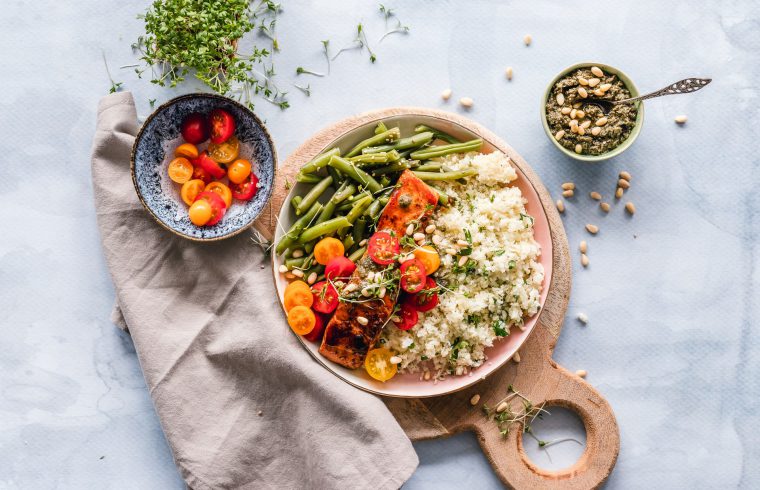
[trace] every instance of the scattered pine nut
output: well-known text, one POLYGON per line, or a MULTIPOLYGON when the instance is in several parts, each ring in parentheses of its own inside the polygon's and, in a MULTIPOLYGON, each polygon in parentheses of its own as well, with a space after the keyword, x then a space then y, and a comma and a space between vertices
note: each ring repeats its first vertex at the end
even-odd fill
POLYGON ((593 191, 589 193, 590 198, 591 198, 598 201, 602 198, 601 194, 595 191, 593 191))
POLYGON ((410 235, 409 236, 413 235, 414 231, 414 224, 409 224, 406 229, 406 235, 410 235))
POLYGON ((426 371, 424 375, 424 379, 427 381, 428 380, 430 380, 431 376, 430 372, 428 371, 426 371))
POLYGON ((592 66, 590 69, 591 72, 597 77, 602 77, 604 74, 602 70, 598 67, 596 66, 592 66))
POLYGON ((283 264, 278 267, 278 271, 281 273, 287 273, 288 271, 288 267, 285 265, 283 264))
POLYGON ((292 257, 294 258, 298 258, 303 257, 304 253, 305 252, 301 249, 297 249, 292 252, 292 257))
POLYGON ((315 283, 318 276, 316 272, 312 272, 308 277, 307 279, 307 283, 310 285, 314 284, 315 283))
POLYGON ((561 185, 561 186, 563 190, 574 190, 575 188, 575 184, 571 182, 566 182, 561 185))
POLYGON ((362 247, 366 245, 367 243, 367 239, 363 239, 363 240, 359 242, 359 246, 362 247))
POLYGON ((456 250, 452 248, 449 248, 445 250, 446 254, 454 256, 457 252, 456 250))
POLYGON ((606 213, 608 213, 610 210, 610 206, 609 204, 605 202, 601 202, 600 204, 600 208, 606 213))
MULTIPOLYGON (((368 297, 371 295, 371 291, 367 288, 365 288, 361 290, 362 297, 363 296, 368 297)), ((357 319, 358 321, 358 318, 357 319)), ((360 322, 361 324, 361 321, 360 322)))
POLYGON ((677 124, 684 124, 687 122, 688 118, 686 115, 679 115, 674 118, 674 119, 677 124))
POLYGON ((521 362, 521 358, 518 350, 513 356, 512 359, 515 363, 519 363, 521 362))
POLYGON ((586 78, 580 77, 578 79, 579 84, 583 86, 587 86, 589 85, 589 81, 586 78))
POLYGON ((473 99, 469 97, 463 97, 459 99, 459 101, 460 105, 466 108, 471 108, 473 105, 473 99))
POLYGON ((556 98, 557 104, 561 106, 564 105, 565 101, 565 96, 561 93, 560 93, 556 95, 556 98))
POLYGON ((625 190, 621 187, 616 188, 615 197, 618 199, 622 198, 624 191, 625 190))
POLYGON ((381 287, 378 293, 378 297, 380 298, 384 298, 387 292, 387 290, 386 286, 381 286, 381 287))
POLYGON ((587 267, 589 264, 589 260, 588 256, 584 253, 582 254, 581 255, 581 263, 583 267, 587 267))
POLYGON ((630 184, 628 180, 620 178, 618 182, 618 186, 624 189, 626 189, 630 188, 630 184))
POLYGON ((559 141, 566 134, 564 130, 559 130, 554 136, 557 141, 559 141))
POLYGON ((291 272, 286 272, 284 276, 286 280, 290 281, 291 280, 295 279, 296 276, 291 272))
POLYGON ((469 257, 467 256, 461 256, 458 262, 458 266, 461 267, 465 266, 469 259, 469 257))
POLYGON ((449 100, 452 94, 452 91, 449 87, 441 92, 441 98, 445 101, 449 100))
POLYGON ((586 227, 585 227, 588 232, 594 235, 598 233, 599 229, 596 225, 591 224, 587 224, 586 227))
POLYGON ((579 248, 580 252, 584 254, 586 253, 588 248, 587 244, 588 243, 584 240, 580 242, 579 248))
POLYGON ((460 240, 457 240, 456 244, 461 247, 469 247, 470 243, 465 240, 464 240, 458 239, 460 240))
POLYGON ((429 224, 425 229, 425 233, 430 234, 432 234, 436 229, 436 225, 434 224, 429 224))
POLYGON ((573 104, 573 108, 578 109, 582 107, 582 103, 581 102, 577 102, 573 104))
POLYGON ((595 136, 599 135, 601 132, 601 127, 595 127, 591 129, 591 134, 595 136))
POLYGON ((433 235, 432 240, 433 244, 436 245, 440 245, 443 239, 442 236, 438 235, 433 235))
POLYGON ((577 144, 574 149, 577 154, 581 154, 582 152, 582 146, 581 144, 577 144))
POLYGON ((588 317, 585 313, 581 312, 576 316, 581 323, 586 324, 588 323, 588 317))
POLYGON ((418 232, 413 234, 413 238, 415 241, 424 240, 425 238, 425 234, 420 232, 418 232))
POLYGON ((572 110, 571 108, 570 115, 571 119, 575 119, 577 115, 578 110, 574 108, 572 110))
POLYGON ((631 175, 629 172, 625 171, 621 171, 619 175, 620 179, 624 179, 630 182, 631 180, 631 175))
POLYGON ((598 90, 600 90, 603 92, 605 92, 609 90, 612 86, 610 83, 605 83, 601 85, 600 86, 598 90))
POLYGON ((581 87, 579 87, 577 91, 578 95, 582 98, 586 98, 588 97, 588 93, 585 88, 581 87))
POLYGON ((586 378, 587 374, 587 371, 585 370, 580 369, 575 372, 576 375, 582 378, 586 378))
POLYGON ((595 89, 593 92, 593 94, 600 97, 604 95, 605 92, 601 89, 595 89))
POLYGON ((356 319, 359 324, 363 325, 367 325, 368 323, 368 319, 365 317, 361 316, 357 316, 356 319))
POLYGON ((586 131, 585 127, 583 126, 578 126, 577 129, 577 133, 582 136, 583 135, 585 135, 586 131))
POLYGON ((501 413, 505 411, 507 408, 508 407, 508 403, 505 401, 499 404, 496 409, 497 413, 501 413))
POLYGON ((625 208, 627 212, 631 215, 634 215, 636 210, 634 204, 630 201, 625 204, 625 208))
POLYGON ((508 80, 512 80, 513 76, 513 68, 510 66, 506 68, 505 73, 506 77, 508 80))
POLYGON ((399 364, 402 362, 402 358, 398 356, 392 356, 389 360, 390 363, 396 365, 394 364, 399 364))
POLYGON ((596 127, 597 126, 601 126, 599 127, 606 125, 608 121, 608 118, 604 116, 600 118, 595 122, 596 127))
MULTIPOLYGON (((580 125, 581 128, 586 129, 591 125, 591 121, 589 120, 584 120, 580 125)), ((578 116, 581 117, 583 116, 578 116)), ((579 112, 581 112, 580 110, 579 112)))
POLYGON ((567 115, 571 113, 572 109, 569 107, 562 107, 561 112, 562 114, 567 115))
POLYGON ((563 196, 566 197, 573 197, 574 195, 574 191, 572 190, 564 190, 562 193, 563 196))
POLYGON ((592 78, 588 80, 588 84, 590 87, 594 87, 599 84, 601 80, 598 78, 592 78))
POLYGON ((530 46, 530 45, 532 41, 532 36, 528 34, 526 34, 523 39, 524 43, 526 46, 530 46))
POLYGON ((477 405, 480 400, 480 395, 478 394, 476 394, 472 396, 470 400, 470 404, 473 406, 477 405))
POLYGON ((561 200, 557 200, 556 203, 557 210, 561 213, 564 213, 565 209, 565 206, 563 201, 561 200))
POLYGON ((303 270, 295 269, 291 272, 294 276, 301 278, 303 278, 304 274, 303 270))
POLYGON ((584 118, 586 114, 585 113, 583 110, 579 109, 578 109, 576 113, 576 116, 579 120, 580 119, 584 118))

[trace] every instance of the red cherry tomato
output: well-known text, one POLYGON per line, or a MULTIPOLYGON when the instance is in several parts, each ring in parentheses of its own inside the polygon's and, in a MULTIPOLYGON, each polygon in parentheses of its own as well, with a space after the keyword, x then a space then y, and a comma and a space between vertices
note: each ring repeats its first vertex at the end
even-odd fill
POLYGON ((215 179, 219 179, 223 178, 226 174, 225 169, 208 155, 207 151, 204 150, 193 162, 194 166, 199 166, 212 177, 215 179))
POLYGON ((321 281, 312 286, 311 289, 313 296, 313 302, 312 307, 316 312, 323 313, 332 313, 337 308, 339 301, 339 296, 337 291, 333 285, 326 281, 321 281))
POLYGON ((418 323, 418 313, 411 305, 407 303, 403 303, 401 307, 400 314, 402 322, 396 324, 399 329, 405 331, 410 329, 418 323))
POLYGON ((206 184, 211 183, 212 179, 211 175, 207 172, 198 164, 197 159, 195 159, 191 162, 194 164, 194 168, 192 176, 192 179, 200 179, 206 184))
POLYGON ((432 278, 428 277, 424 289, 413 295, 408 297, 405 303, 410 305, 414 309, 418 311, 425 312, 432 310, 439 303, 438 295, 436 291, 437 285, 432 278))
POLYGON ((212 207, 212 216, 206 224, 208 226, 216 225, 223 217, 226 211, 226 205, 222 197, 217 193, 210 191, 206 191, 199 193, 195 200, 205 199, 212 207))
POLYGON ((424 264, 418 259, 413 259, 403 262, 400 268, 401 277, 400 282, 401 288, 408 293, 416 293, 422 290, 426 284, 426 272, 424 264))
POLYGON ((251 173, 247 180, 240 184, 230 183, 233 198, 246 201, 252 199, 255 195, 258 189, 258 179, 254 173, 251 173))
POLYGON ((196 113, 192 113, 186 117, 182 123, 181 129, 181 133, 185 141, 189 143, 196 144, 204 142, 208 137, 208 126, 206 118, 202 114, 196 113))
POLYGON ((329 320, 323 314, 315 313, 316 322, 311 332, 303 336, 303 338, 311 342, 317 342, 321 341, 326 325, 329 320))
POLYGON ((380 265, 388 265, 392 263, 400 251, 400 244, 397 238, 386 232, 381 231, 373 234, 369 239, 367 253, 374 262, 380 265))
POLYGON ((327 264, 325 270, 325 278, 332 280, 346 280, 351 277, 356 268, 356 266, 351 260, 344 256, 339 256, 330 260, 327 264))
POLYGON ((214 109, 209 116, 209 121, 211 142, 215 144, 220 144, 225 142, 235 133, 235 122, 233 116, 228 112, 222 109, 214 109))

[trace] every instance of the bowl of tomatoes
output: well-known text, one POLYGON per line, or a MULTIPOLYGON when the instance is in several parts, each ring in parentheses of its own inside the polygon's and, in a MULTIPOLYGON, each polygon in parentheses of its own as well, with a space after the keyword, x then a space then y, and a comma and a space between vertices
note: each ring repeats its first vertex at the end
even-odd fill
POLYGON ((233 100, 218 95, 198 93, 177 97, 160 106, 148 117, 137 135, 132 151, 131 170, 134 185, 139 198, 143 205, 159 224, 178 235, 195 241, 212 241, 231 237, 250 227, 263 210, 272 194, 276 164, 276 151, 272 140, 260 119, 246 107, 233 100))

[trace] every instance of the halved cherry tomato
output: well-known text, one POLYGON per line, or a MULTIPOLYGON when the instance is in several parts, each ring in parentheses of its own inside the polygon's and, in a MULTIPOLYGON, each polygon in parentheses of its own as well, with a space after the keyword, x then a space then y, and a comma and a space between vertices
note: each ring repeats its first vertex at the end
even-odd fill
POLYGON ((206 185, 213 180, 210 174, 204 170, 201 166, 197 164, 197 159, 193 160, 194 166, 193 174, 192 179, 198 179, 202 180, 206 185))
POLYGON ((418 311, 425 312, 432 310, 439 303, 438 295, 436 291, 437 285, 432 278, 428 277, 424 289, 413 295, 408 297, 405 303, 407 303, 414 309, 418 311))
POLYGON ((207 191, 214 192, 220 195, 224 201, 227 208, 229 208, 232 202, 232 194, 230 188, 222 182, 215 181, 206 185, 204 190, 207 191))
POLYGON ((191 222, 197 226, 204 226, 210 221, 213 211, 211 204, 208 201, 201 199, 194 202, 189 208, 188 213, 191 222))
POLYGON ((414 250, 414 256, 424 264, 426 273, 429 275, 434 273, 440 267, 440 257, 437 251, 433 246, 425 245, 414 250))
POLYGON ((352 275, 356 268, 356 265, 351 260, 344 256, 340 256, 334 258, 327 263, 325 270, 325 277, 330 280, 346 280, 352 275))
POLYGON ((399 313, 402 320, 401 323, 397 323, 396 326, 401 330, 405 331, 409 330, 418 323, 419 316, 417 311, 408 303, 402 303, 401 308, 399 313))
POLYGON ((286 311, 290 311, 294 306, 305 306, 310 307, 313 303, 313 295, 309 286, 305 281, 292 281, 286 288, 284 292, 284 306, 286 311))
POLYGON ((212 111, 209 117, 209 121, 211 142, 217 144, 223 143, 229 139, 234 134, 235 128, 235 121, 231 114, 224 110, 217 108, 212 111))
POLYGON ((251 165, 250 161, 243 159, 238 159, 233 162, 229 167, 227 172, 230 182, 237 184, 240 184, 246 181, 251 173, 251 165))
POLYGON ((171 180, 179 184, 183 184, 192 178, 194 168, 193 167, 189 160, 183 157, 174 158, 169 164, 168 169, 168 174, 171 180))
POLYGON ((422 290, 426 284, 426 271, 423 263, 420 260, 416 259, 407 260, 401 264, 400 271, 401 275, 400 282, 401 288, 408 293, 416 293, 422 290))
POLYGON ((217 224, 222 219, 227 209, 225 202, 218 194, 208 191, 203 191, 196 197, 196 201, 202 199, 207 201, 212 206, 212 215, 206 225, 211 226, 217 224))
POLYGON ((314 257, 317 262, 322 265, 327 265, 333 258, 343 256, 345 251, 343 243, 338 239, 330 237, 326 237, 319 241, 314 248, 314 257))
POLYGON ((310 333, 314 328, 316 324, 316 315, 308 306, 294 306, 288 313, 287 319, 289 324, 294 332, 300 335, 305 335, 310 333))
POLYGON ((234 183, 231 185, 232 195, 235 199, 244 200, 249 200, 253 198, 258 189, 258 179, 254 173, 251 173, 247 180, 240 184, 236 184, 234 183))
POLYGON ((399 240, 394 236, 384 231, 380 231, 373 234, 369 239, 367 253, 374 262, 380 265, 388 265, 392 263, 400 251, 400 247, 399 240))
POLYGON ((198 144, 208 139, 208 124, 206 119, 201 113, 192 113, 186 117, 182 123, 181 132, 184 139, 189 143, 198 144))
POLYGON ((339 296, 337 291, 333 285, 326 281, 321 281, 312 286, 311 290, 313 294, 313 302, 312 307, 316 312, 323 313, 332 313, 337 307, 339 303, 339 296))
POLYGON ((218 163, 208 155, 208 153, 204 150, 193 162, 193 164, 199 166, 214 178, 219 179, 223 178, 226 174, 225 169, 218 163))
POLYGON ((182 200, 189 206, 191 206, 195 200, 198 195, 204 190, 205 186, 205 181, 198 179, 193 179, 184 183, 182 187, 180 192, 182 200))
POLYGON ((316 342, 321 341, 328 319, 323 315, 319 314, 315 314, 315 325, 311 332, 302 336, 307 340, 312 342, 316 342))
POLYGON ((391 363, 390 360, 393 355, 391 351, 384 347, 370 350, 365 359, 365 368, 370 376, 375 379, 383 382, 388 380, 397 374, 397 365, 391 363))
POLYGON ((240 148, 240 142, 236 137, 232 136, 226 141, 220 144, 210 143, 208 147, 208 152, 211 157, 218 162, 221 163, 227 164, 234 161, 239 156, 240 148))
POLYGON ((190 160, 197 158, 199 154, 198 148, 194 144, 188 143, 182 143, 175 151, 175 157, 182 157, 186 158, 190 160))

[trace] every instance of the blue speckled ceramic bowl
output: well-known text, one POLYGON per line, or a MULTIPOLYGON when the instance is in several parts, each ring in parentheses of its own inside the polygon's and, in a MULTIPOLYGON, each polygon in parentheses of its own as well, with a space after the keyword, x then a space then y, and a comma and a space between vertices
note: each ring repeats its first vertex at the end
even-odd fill
POLYGON ((189 239, 199 241, 214 241, 233 236, 250 227, 266 205, 272 193, 274 183, 276 163, 276 151, 270 136, 260 119, 250 110, 233 100, 213 94, 197 93, 177 97, 161 105, 146 120, 137 136, 132 150, 131 169, 133 181, 139 198, 145 207, 160 224, 172 232, 189 239), (221 221, 215 225, 200 227, 191 223, 187 213, 187 206, 179 196, 180 185, 170 181, 165 169, 165 153, 178 145, 181 141, 173 145, 169 142, 181 138, 180 127, 185 117, 194 112, 208 114, 215 108, 225 109, 233 115, 237 124, 236 135, 241 143, 241 158, 249 159, 253 165, 253 170, 259 180, 259 189, 254 198, 247 202, 235 200, 221 221))

